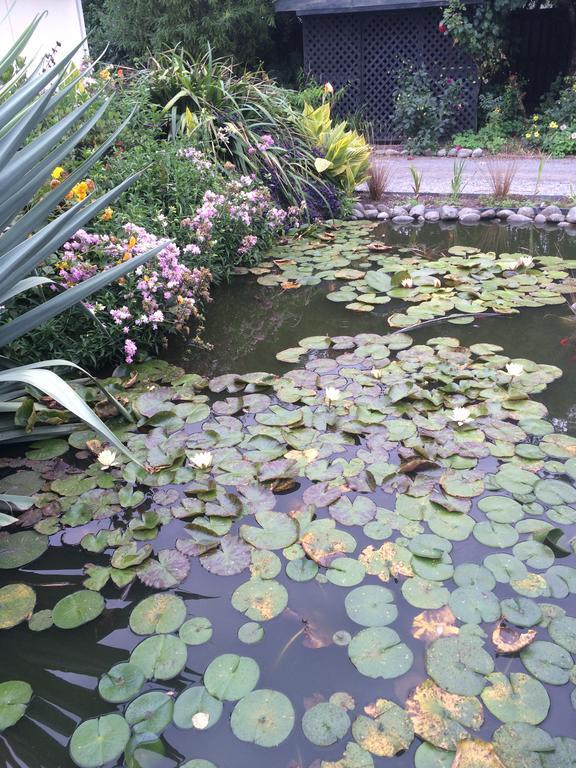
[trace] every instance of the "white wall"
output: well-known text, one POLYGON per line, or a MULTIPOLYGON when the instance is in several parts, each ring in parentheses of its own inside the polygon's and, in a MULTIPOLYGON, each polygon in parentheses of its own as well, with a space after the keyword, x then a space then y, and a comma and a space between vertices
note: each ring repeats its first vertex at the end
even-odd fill
MULTIPOLYGON (((85 35, 85 31, 81 0, 0 0, 0 53, 7 51, 22 32, 38 13, 48 12, 39 25, 26 51, 28 57, 41 57, 60 42, 59 54, 63 55, 78 43, 85 35)), ((78 64, 86 52, 81 49, 75 58, 78 64)))

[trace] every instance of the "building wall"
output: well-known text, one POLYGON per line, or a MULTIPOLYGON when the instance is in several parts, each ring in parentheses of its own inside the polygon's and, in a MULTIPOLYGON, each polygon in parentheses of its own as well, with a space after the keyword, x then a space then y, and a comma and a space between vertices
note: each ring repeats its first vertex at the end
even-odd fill
MULTIPOLYGON (((85 31, 81 0, 15 0, 0 0, 0 53, 6 52, 37 14, 47 11, 26 51, 26 55, 33 58, 41 57, 52 50, 60 42, 57 55, 63 55, 78 43, 85 35, 85 31)), ((75 58, 78 64, 86 52, 81 50, 75 58)))
POLYGON ((478 91, 477 72, 472 60, 447 37, 438 31, 441 14, 439 7, 393 11, 303 16, 305 70, 321 83, 328 81, 338 88, 344 88, 344 94, 339 104, 341 113, 359 113, 373 125, 375 141, 394 141, 399 139, 392 120, 397 71, 406 64, 425 65, 433 84, 439 83, 445 78, 461 79, 465 84, 465 93, 457 127, 462 130, 475 128, 478 91))

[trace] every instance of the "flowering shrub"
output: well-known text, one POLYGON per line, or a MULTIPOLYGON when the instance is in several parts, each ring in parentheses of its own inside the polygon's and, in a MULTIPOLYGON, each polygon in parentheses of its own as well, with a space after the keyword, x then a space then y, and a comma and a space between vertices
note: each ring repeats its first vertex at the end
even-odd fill
MULTIPOLYGON (((182 262, 180 248, 166 240, 166 245, 155 258, 99 292, 88 302, 83 303, 83 312, 74 310, 72 320, 65 315, 52 321, 34 337, 34 349, 44 345, 58 349, 59 354, 73 351, 75 362, 97 365, 123 358, 128 363, 133 362, 138 352, 156 352, 165 345, 170 334, 187 333, 191 322, 201 319, 202 305, 209 300, 210 272, 204 268, 189 268, 182 262)), ((94 274, 156 247, 163 239, 134 224, 128 223, 123 228, 123 237, 79 231, 66 242, 56 258, 44 266, 43 273, 53 279, 51 290, 55 292, 64 290, 84 281, 94 274)), ((26 359, 31 341, 24 336, 11 351, 14 356, 26 359)))
MULTIPOLYGON (((182 261, 189 267, 207 267, 217 282, 230 274, 237 265, 256 262, 281 231, 297 225, 305 210, 294 207, 283 209, 273 198, 274 186, 265 187, 255 175, 239 175, 231 164, 219 166, 188 142, 148 143, 127 153, 118 149, 97 180, 98 184, 115 183, 117 178, 124 178, 143 166, 148 165, 147 171, 122 197, 122 207, 113 216, 122 223, 127 221, 145 227, 160 227, 163 235, 176 243, 180 249, 182 261)), ((271 136, 261 135, 254 152, 265 152, 273 140, 271 136)), ((110 225, 100 222, 98 229, 103 232, 109 231, 110 225)))
POLYGON ((524 138, 531 147, 539 149, 554 156, 563 156, 567 154, 576 154, 576 77, 571 76, 555 84, 547 98, 543 104, 541 113, 533 115, 531 123, 525 132, 524 138))
POLYGON ((436 148, 439 141, 449 135, 453 129, 457 115, 463 108, 463 98, 462 81, 449 78, 435 83, 424 66, 417 69, 406 67, 400 70, 398 74, 394 116, 395 126, 406 142, 407 148, 415 152, 436 148))

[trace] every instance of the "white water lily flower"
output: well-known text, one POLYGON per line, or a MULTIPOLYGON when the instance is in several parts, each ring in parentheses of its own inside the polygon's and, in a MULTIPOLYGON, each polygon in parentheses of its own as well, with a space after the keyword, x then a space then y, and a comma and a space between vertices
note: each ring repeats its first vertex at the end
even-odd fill
POLYGON ((532 256, 530 255, 526 255, 528 256, 522 256, 519 260, 520 265, 525 268, 529 268, 534 265, 534 260, 532 256))
POLYGON ((518 377, 524 373, 524 368, 521 364, 517 363, 507 363, 506 366, 506 372, 509 376, 514 377, 518 377))
POLYGON ((199 469, 209 469, 212 465, 213 459, 212 455, 209 451, 206 451, 193 454, 189 457, 191 464, 195 467, 199 469))
POLYGON ((469 409, 464 407, 458 407, 453 409, 452 416, 451 415, 452 420, 456 422, 460 426, 471 421, 472 421, 471 414, 469 409))
POLYGON ((413 281, 411 277, 405 277, 401 282, 401 286, 405 288, 412 288, 413 286, 413 281))
POLYGON ((197 712, 192 716, 191 721, 194 728, 201 730, 206 729, 208 726, 210 718, 208 713, 202 712, 197 712))
POLYGON ((374 379, 379 380, 382 378, 383 373, 382 369, 381 369, 374 367, 371 371, 371 375, 374 379))
POLYGON ((329 405, 338 401, 341 399, 342 395, 341 391, 334 387, 328 386, 325 390, 324 396, 324 400, 327 405, 329 405))
POLYGON ((97 456, 97 460, 101 465, 102 469, 108 469, 118 464, 116 452, 110 449, 103 449, 97 456))
POLYGON ((439 278, 435 277, 434 276, 432 284, 434 288, 435 286, 436 288, 441 287, 441 281, 439 278))

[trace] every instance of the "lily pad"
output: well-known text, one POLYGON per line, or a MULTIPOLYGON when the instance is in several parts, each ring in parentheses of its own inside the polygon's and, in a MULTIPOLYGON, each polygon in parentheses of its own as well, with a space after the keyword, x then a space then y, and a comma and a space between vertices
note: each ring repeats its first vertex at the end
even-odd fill
POLYGON ((538 640, 522 650, 519 656, 528 671, 542 682, 554 685, 564 685, 570 678, 570 672, 574 664, 570 655, 565 649, 551 642, 538 640))
POLYGON ((132 631, 139 635, 145 635, 171 633, 179 628, 186 618, 186 606, 183 600, 178 596, 169 594, 157 594, 144 599, 133 610, 130 616, 129 624, 132 631))
POLYGON ((172 697, 164 691, 151 691, 143 694, 130 703, 125 712, 125 718, 135 733, 150 733, 159 734, 171 723, 174 706, 174 702, 172 697))
POLYGON ((123 752, 130 737, 130 727, 124 718, 117 714, 109 714, 101 717, 88 720, 80 724, 72 735, 69 746, 71 758, 79 768, 99 768, 110 762, 117 760, 123 752))
POLYGON ((414 738, 414 731, 410 717, 403 709, 393 702, 385 699, 378 699, 375 703, 366 708, 371 716, 360 715, 354 722, 352 726, 352 733, 359 746, 369 752, 379 757, 392 757, 402 751, 408 749, 414 738))
POLYGON ((27 619, 32 615, 36 601, 36 594, 32 588, 25 584, 10 584, 0 588, 0 629, 9 629, 19 624, 27 619))
POLYGON ((286 588, 275 580, 267 580, 253 579, 239 586, 232 595, 232 606, 253 621, 265 621, 273 619, 286 608, 288 601, 288 594, 286 588))
POLYGON ((209 694, 204 686, 196 686, 188 688, 179 695, 175 702, 173 718, 176 726, 180 728, 197 728, 201 725, 201 730, 210 728, 218 722, 223 710, 223 705, 221 701, 209 694), (200 713, 204 713, 207 717, 202 718, 201 720, 197 717, 200 713))
POLYGON ((130 661, 141 669, 147 679, 168 680, 179 674, 185 666, 187 658, 187 651, 186 646, 182 640, 171 635, 155 635, 144 640, 132 651, 130 661))
POLYGON ((200 562, 203 567, 210 572, 218 575, 225 576, 235 575, 241 572, 250 566, 251 560, 251 550, 239 537, 232 534, 228 534, 220 539, 218 548, 207 553, 200 558, 200 562))
POLYGON ((213 628, 210 620, 204 617, 194 617, 183 623, 179 630, 179 637, 188 645, 200 645, 210 640, 213 633, 213 628))
POLYGON ((392 629, 385 627, 371 627, 360 632, 354 636, 348 647, 349 658, 361 674, 371 678, 393 679, 404 674, 411 668, 414 659, 412 651, 406 644, 401 642, 399 635, 392 629))
POLYGON ((275 747, 282 743, 290 734, 294 726, 295 716, 294 710, 290 701, 285 695, 277 691, 263 689, 251 692, 237 703, 232 713, 230 724, 234 735, 242 741, 253 743, 263 747, 275 747))
POLYGON ((406 702, 406 710, 411 719, 416 735, 433 745, 444 750, 455 750, 459 741, 468 737, 467 727, 477 731, 483 723, 484 719, 482 704, 474 696, 461 696, 446 692, 429 679, 421 683, 412 693, 406 702))
POLYGON ((537 725, 545 720, 549 711, 550 701, 547 691, 541 683, 528 675, 521 673, 511 673, 509 677, 499 672, 495 672, 487 676, 489 685, 482 691, 481 696, 487 708, 500 720, 505 723, 514 723, 523 722, 533 725, 537 725))
POLYGON ((431 678, 442 688, 450 693, 466 696, 474 696, 480 694, 486 683, 486 676, 494 670, 494 663, 492 657, 484 650, 482 640, 474 636, 457 635, 452 637, 442 637, 436 640, 427 648, 425 658, 426 669, 431 678))
POLYGON ((17 723, 24 715, 33 693, 31 686, 26 682, 14 680, 0 683, 0 733, 17 723))
POLYGON ((350 719, 346 711, 341 707, 329 702, 322 702, 308 709, 302 718, 302 727, 304 734, 308 740, 317 746, 330 746, 343 738, 350 727, 350 719))
POLYGON ((114 666, 100 678, 98 689, 100 696, 106 701, 113 703, 119 703, 128 701, 139 693, 145 682, 145 678, 144 674, 140 668, 134 664, 130 663, 121 663, 114 666))
POLYGON ((104 599, 99 593, 89 590, 80 590, 69 595, 61 599, 54 607, 52 613, 53 622, 55 626, 61 629, 73 629, 89 622, 96 618, 103 612, 105 605, 104 599))
POLYGON ((354 622, 362 626, 369 627, 385 626, 392 623, 398 617, 398 610, 394 603, 394 593, 386 587, 374 585, 359 587, 348 593, 345 599, 345 608, 348 615, 354 622))
POLYGON ((48 537, 32 531, 21 531, 16 533, 0 532, 0 569, 13 569, 21 567, 30 563, 38 559, 47 550, 49 543, 48 537))
POLYGON ((250 657, 239 656, 235 654, 225 654, 218 657, 211 662, 204 673, 204 685, 209 694, 221 701, 235 701, 242 698, 255 688, 260 675, 259 665, 250 657))

